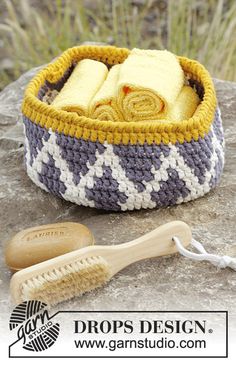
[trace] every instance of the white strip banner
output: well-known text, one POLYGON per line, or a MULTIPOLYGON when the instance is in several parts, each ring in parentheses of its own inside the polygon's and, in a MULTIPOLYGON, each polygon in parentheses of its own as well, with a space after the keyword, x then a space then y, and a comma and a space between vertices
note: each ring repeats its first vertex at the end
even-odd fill
POLYGON ((45 307, 39 311, 29 316, 24 321, 18 322, 16 316, 12 314, 10 327, 11 331, 11 339, 15 339, 9 347, 9 357, 158 357, 228 357, 228 316, 226 311, 210 312, 169 312, 151 311, 145 312, 119 311, 90 312, 81 311, 64 311, 50 314, 48 309, 45 307))

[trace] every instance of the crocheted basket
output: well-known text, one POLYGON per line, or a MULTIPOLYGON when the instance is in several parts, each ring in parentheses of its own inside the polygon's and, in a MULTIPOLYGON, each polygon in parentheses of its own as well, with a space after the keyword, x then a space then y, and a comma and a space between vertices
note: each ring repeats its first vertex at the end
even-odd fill
POLYGON ((78 61, 85 58, 95 59, 103 62, 109 66, 123 62, 129 54, 130 50, 109 46, 79 46, 67 50, 58 58, 37 74, 27 87, 22 107, 25 136, 25 163, 28 175, 37 186, 64 199, 81 205, 109 210, 120 211, 167 206, 189 201, 204 195, 219 182, 224 162, 224 141, 221 117, 212 80, 206 69, 196 61, 183 57, 178 57, 190 86, 194 87, 202 101, 193 117, 180 122, 123 122, 101 121, 79 116, 75 113, 57 110, 45 101, 45 97, 50 97, 55 90, 60 90, 78 61))

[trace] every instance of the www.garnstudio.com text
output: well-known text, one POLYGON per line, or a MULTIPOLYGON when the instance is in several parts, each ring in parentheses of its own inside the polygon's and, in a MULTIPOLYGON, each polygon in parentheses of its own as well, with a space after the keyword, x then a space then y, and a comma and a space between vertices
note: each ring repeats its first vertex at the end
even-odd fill
POLYGON ((74 342, 76 349, 102 349, 106 348, 110 351, 114 351, 117 349, 137 349, 135 348, 142 349, 142 348, 149 349, 161 349, 165 348, 167 349, 180 348, 184 349, 187 348, 191 349, 193 348, 197 348, 201 349, 206 348, 206 340, 181 340, 177 342, 173 340, 169 340, 165 337, 161 337, 160 339, 156 340, 151 340, 147 338, 140 340, 116 340, 110 339, 109 341, 103 340, 75 340, 74 342))

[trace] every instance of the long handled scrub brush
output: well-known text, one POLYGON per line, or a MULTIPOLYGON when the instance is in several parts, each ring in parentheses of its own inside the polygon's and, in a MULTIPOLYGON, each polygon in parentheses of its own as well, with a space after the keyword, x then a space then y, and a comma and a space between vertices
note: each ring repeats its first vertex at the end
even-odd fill
POLYGON ((193 259, 210 261, 215 265, 222 267, 230 266, 231 268, 236 269, 236 261, 226 256, 221 257, 216 255, 208 255, 201 245, 192 239, 191 230, 189 226, 183 222, 179 221, 175 221, 166 224, 141 237, 130 242, 112 246, 101 246, 97 245, 81 248, 77 250, 51 259, 21 270, 14 274, 11 280, 10 287, 13 299, 17 303, 27 300, 37 299, 52 305, 77 296, 101 286, 108 281, 118 272, 132 263, 149 258, 173 254, 179 252, 193 259), (186 248, 192 242, 200 254, 189 252, 186 248))

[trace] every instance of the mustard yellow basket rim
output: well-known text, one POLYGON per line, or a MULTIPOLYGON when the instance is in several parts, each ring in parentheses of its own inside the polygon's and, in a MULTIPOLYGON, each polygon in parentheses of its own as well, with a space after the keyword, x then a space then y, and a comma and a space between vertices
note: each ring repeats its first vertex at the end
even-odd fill
POLYGON ((158 122, 123 122, 101 121, 96 120, 82 116, 78 116, 76 113, 59 110, 54 107, 39 100, 37 96, 40 88, 46 81, 53 83, 59 81, 71 64, 85 58, 95 59, 111 65, 123 62, 131 51, 125 48, 119 48, 112 46, 77 46, 67 50, 53 62, 39 72, 29 83, 26 89, 22 107, 22 113, 34 123, 46 128, 72 137, 81 138, 87 140, 119 144, 154 143, 158 144, 163 143, 190 142, 192 139, 197 140, 208 132, 213 122, 217 101, 213 82, 210 75, 203 65, 196 61, 183 57, 178 57, 181 65, 185 72, 203 85, 204 91, 203 100, 192 118, 180 122, 170 121, 164 123, 158 122))

